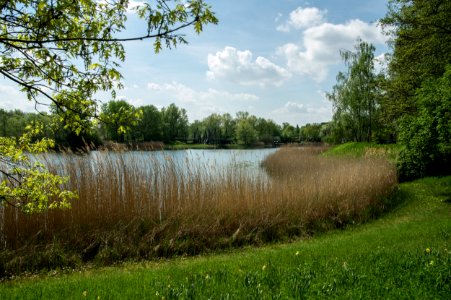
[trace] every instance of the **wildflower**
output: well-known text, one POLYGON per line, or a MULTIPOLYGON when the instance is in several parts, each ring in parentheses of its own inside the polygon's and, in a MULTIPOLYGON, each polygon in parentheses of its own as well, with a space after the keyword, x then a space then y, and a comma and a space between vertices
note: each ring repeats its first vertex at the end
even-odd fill
POLYGON ((431 251, 431 249, 430 248, 426 248, 425 251, 428 255, 431 251))
POLYGON ((434 261, 432 259, 429 264, 431 266, 435 265, 434 264, 434 261))
POLYGON ((295 256, 299 256, 300 252, 298 250, 295 254, 295 256))
POLYGON ((267 266, 265 265, 262 266, 262 271, 266 271, 265 270, 267 266))
POLYGON ((87 297, 87 291, 86 290, 82 292, 82 295, 85 297, 87 297))

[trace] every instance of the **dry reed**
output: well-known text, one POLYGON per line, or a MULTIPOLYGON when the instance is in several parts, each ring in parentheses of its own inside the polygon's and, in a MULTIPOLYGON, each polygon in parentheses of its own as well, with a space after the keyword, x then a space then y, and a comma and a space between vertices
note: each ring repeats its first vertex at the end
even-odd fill
POLYGON ((9 207, 3 207, 1 225, 0 276, 28 270, 75 265, 83 261, 110 263, 120 260, 200 253, 215 249, 246 244, 257 244, 306 235, 327 229, 341 227, 349 223, 365 221, 384 206, 384 199, 396 185, 396 172, 384 159, 367 158, 358 160, 338 158, 327 158, 316 155, 318 151, 304 148, 285 148, 268 157, 262 164, 270 176, 250 174, 240 167, 222 168, 196 164, 188 160, 181 164, 173 161, 170 157, 150 155, 127 157, 125 153, 92 152, 90 158, 67 154, 61 158, 49 157, 46 164, 55 172, 71 176, 67 188, 78 191, 79 199, 73 201, 71 210, 59 211, 50 211, 44 214, 24 215, 9 207))

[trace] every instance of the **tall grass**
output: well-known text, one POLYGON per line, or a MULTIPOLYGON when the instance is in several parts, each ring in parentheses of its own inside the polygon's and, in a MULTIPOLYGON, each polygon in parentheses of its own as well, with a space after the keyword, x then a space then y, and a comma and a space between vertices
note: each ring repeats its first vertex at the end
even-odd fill
POLYGON ((238 164, 232 168, 223 168, 186 161, 178 164, 168 156, 157 158, 153 155, 143 156, 128 156, 124 153, 100 152, 92 153, 90 158, 68 154, 58 159, 49 156, 47 164, 51 170, 71 177, 67 188, 78 191, 79 199, 73 201, 71 209, 63 211, 50 211, 44 214, 24 215, 9 207, 3 207, 1 232, 2 248, 0 252, 0 276, 29 271, 59 267, 73 267, 88 261, 107 264, 126 259, 135 259, 181 255, 193 255, 212 250, 248 244, 260 244, 290 238, 309 235, 315 232, 344 226, 349 223, 363 222, 384 208, 384 199, 396 185, 396 172, 384 159, 346 159, 334 157, 322 157, 302 148, 285 148, 266 158, 262 165, 271 177, 247 172, 238 164))

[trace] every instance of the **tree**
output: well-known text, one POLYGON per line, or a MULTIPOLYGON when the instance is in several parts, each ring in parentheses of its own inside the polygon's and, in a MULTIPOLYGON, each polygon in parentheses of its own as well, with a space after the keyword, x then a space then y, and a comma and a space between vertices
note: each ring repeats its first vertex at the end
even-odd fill
POLYGON ((451 2, 436 0, 389 0, 389 13, 380 21, 391 38, 393 53, 390 60, 386 83, 386 94, 381 105, 381 112, 385 117, 386 121, 394 123, 399 133, 398 142, 403 146, 398 163, 398 170, 402 180, 415 178, 431 174, 449 173, 451 152, 450 147, 451 126, 450 122, 451 64, 451 26, 449 21, 451 17, 451 2))
POLYGON ((262 142, 266 144, 270 144, 272 143, 280 137, 281 133, 279 126, 271 120, 267 120, 263 118, 258 118, 256 124, 256 129, 258 133, 258 139, 262 142))
POLYGON ((142 114, 140 119, 131 131, 134 140, 143 141, 162 141, 162 115, 160 111, 156 107, 152 105, 146 105, 138 108, 142 114))
MULTIPOLYGON (((80 134, 83 127, 81 115, 87 115, 98 118, 98 99, 94 98, 98 91, 110 91, 112 98, 115 98, 115 89, 121 87, 119 65, 126 58, 122 42, 134 40, 154 39, 154 52, 159 52, 163 46, 170 48, 186 41, 180 29, 191 27, 199 34, 202 30, 204 25, 217 22, 215 15, 202 0, 192 0, 187 2, 158 0, 144 3, 136 11, 139 17, 146 21, 147 27, 140 36, 122 38, 125 27, 127 8, 130 1, 124 0, 99 1, 95 0, 58 0, 37 1, 31 0, 1 1, 0 8, 0 74, 17 84, 30 100, 37 104, 47 102, 53 103, 69 128, 80 134)), ((6 178, 1 178, 1 204, 27 203, 29 212, 41 210, 55 206, 47 205, 49 189, 33 189, 46 179, 39 176, 46 173, 30 168, 38 173, 26 172, 19 174, 12 172, 17 164, 27 169, 28 165, 22 165, 25 155, 17 159, 18 150, 41 151, 53 143, 47 142, 26 145, 31 141, 30 136, 37 134, 36 127, 19 142, 14 139, 2 139, 0 150, 0 159, 3 163, 0 171, 6 178), (25 182, 35 191, 24 198, 16 191, 26 187, 25 182)), ((59 186, 58 177, 54 177, 55 188, 59 186)))
POLYGON ((249 146, 256 142, 257 140, 257 132, 254 127, 250 119, 246 118, 247 119, 242 119, 237 122, 236 131, 236 137, 238 142, 245 145, 245 146, 249 146))
POLYGON ((333 102, 334 108, 334 124, 336 128, 335 132, 340 140, 365 141, 371 141, 373 135, 374 117, 378 95, 377 83, 374 68, 374 55, 375 47, 372 45, 360 40, 355 48, 356 52, 348 51, 341 51, 341 55, 348 69, 346 74, 341 72, 337 75, 337 83, 333 88, 333 92, 326 95, 333 102))
POLYGON ((384 103, 383 109, 386 122, 395 122, 403 116, 415 114, 417 110, 417 103, 415 99, 416 90, 421 87, 425 80, 441 77, 445 71, 445 67, 451 63, 451 26, 450 22, 451 16, 451 2, 440 0, 390 0, 387 15, 381 20, 381 24, 391 38, 391 44, 393 51, 389 64, 386 91, 389 97, 384 103))
POLYGON ((282 130, 281 134, 282 142, 285 143, 290 143, 294 141, 294 140, 297 136, 296 128, 288 123, 284 122, 282 125, 282 130))
POLYGON ((321 134, 322 124, 316 123, 312 123, 314 124, 307 124, 301 127, 300 132, 300 138, 302 141, 309 142, 320 142, 321 140, 321 134))
POLYGON ((204 142, 204 138, 203 138, 205 130, 204 127, 203 122, 199 121, 200 120, 195 120, 189 127, 189 136, 190 140, 194 143, 200 144, 204 142))
POLYGON ((182 141, 186 141, 188 134, 188 118, 185 109, 179 108, 173 103, 166 108, 162 108, 162 115, 163 137, 165 142, 173 142, 177 140, 182 141))
POLYGON ((211 115, 204 119, 202 123, 203 123, 204 127, 204 142, 207 144, 214 144, 216 145, 221 143, 222 137, 222 129, 221 131, 222 123, 222 119, 220 115, 216 114, 211 114, 211 115))
POLYGON ((222 139, 221 143, 224 144, 230 144, 234 142, 235 132, 236 126, 236 122, 229 113, 226 113, 221 116, 221 125, 222 123, 221 129, 221 133, 222 139))
POLYGON ((405 116, 402 120, 399 141, 404 146, 400 154, 399 167, 400 176, 402 180, 415 178, 427 175, 436 175, 450 172, 451 168, 451 65, 449 65, 446 72, 441 78, 424 82, 422 88, 418 90, 415 98, 418 111, 416 115, 405 116))
POLYGON ((107 122, 103 123, 102 126, 104 132, 104 136, 106 139, 113 140, 122 143, 131 139, 125 136, 135 124, 136 125, 140 119, 143 112, 135 108, 130 104, 124 100, 114 100, 109 102, 102 105, 102 110, 101 115, 102 119, 107 120, 107 122))
POLYGON ((70 206, 69 200, 77 196, 72 192, 59 188, 67 182, 67 178, 52 174, 47 170, 43 164, 37 161, 33 162, 26 153, 40 153, 54 146, 54 142, 46 138, 33 142, 34 137, 42 132, 42 125, 27 126, 27 132, 18 139, 10 137, 0 137, 0 162, 1 166, 0 173, 2 181, 0 183, 0 204, 13 206, 26 213, 30 213, 55 208, 66 208, 70 206))

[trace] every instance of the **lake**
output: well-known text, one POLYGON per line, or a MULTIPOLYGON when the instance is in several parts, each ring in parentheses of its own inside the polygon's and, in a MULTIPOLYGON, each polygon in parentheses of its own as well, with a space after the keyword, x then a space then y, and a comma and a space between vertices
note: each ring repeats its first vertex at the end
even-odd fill
MULTIPOLYGON (((260 167, 260 163, 269 155, 277 151, 277 148, 266 148, 264 149, 251 149, 247 150, 235 149, 230 150, 226 149, 202 150, 197 149, 179 150, 149 151, 104 152, 102 151, 93 151, 86 155, 58 154, 53 153, 49 154, 45 154, 46 159, 59 170, 65 169, 62 167, 58 167, 58 164, 75 163, 80 163, 80 161, 90 161, 94 170, 106 160, 114 164, 131 165, 135 168, 140 168, 142 172, 156 173, 156 168, 163 169, 162 166, 167 166, 169 162, 172 168, 176 168, 177 173, 182 174, 186 174, 186 172, 196 172, 207 173, 202 175, 213 176, 220 175, 233 170, 235 173, 239 168, 239 171, 251 176, 261 176, 266 177, 266 172, 260 167)), ((116 170, 124 170, 121 166, 116 170)))

